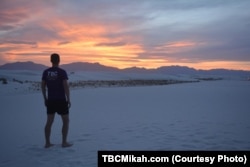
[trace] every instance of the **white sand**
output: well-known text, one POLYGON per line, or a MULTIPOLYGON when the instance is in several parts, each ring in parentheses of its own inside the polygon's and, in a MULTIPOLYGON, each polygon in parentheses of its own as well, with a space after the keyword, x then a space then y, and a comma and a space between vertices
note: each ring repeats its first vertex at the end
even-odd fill
MULTIPOLYGON (((44 149, 44 137, 43 130, 46 118, 45 108, 43 104, 42 96, 40 92, 17 92, 13 87, 14 82, 6 85, 0 84, 1 93, 0 98, 1 109, 0 114, 0 129, 1 133, 0 144, 0 167, 24 167, 31 166, 40 167, 48 166, 69 167, 97 166, 97 150, 104 150, 221 150, 250 150, 250 105, 249 101, 250 97, 250 81, 224 80, 220 81, 210 81, 194 83, 159 86, 137 87, 95 88, 76 89, 72 91, 72 107, 70 111, 70 124, 69 141, 75 144, 69 148, 61 148, 61 121, 59 115, 56 118, 53 126, 51 140, 57 145, 49 149, 44 149)), ((40 76, 32 76, 36 79, 40 79, 40 76)))

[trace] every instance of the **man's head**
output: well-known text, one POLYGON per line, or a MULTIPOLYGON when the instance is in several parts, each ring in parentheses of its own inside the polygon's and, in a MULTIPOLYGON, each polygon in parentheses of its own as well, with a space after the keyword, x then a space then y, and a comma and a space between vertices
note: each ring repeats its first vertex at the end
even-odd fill
POLYGON ((60 61, 60 57, 59 54, 55 53, 54 53, 52 54, 51 55, 51 63, 54 65, 58 65, 60 61))

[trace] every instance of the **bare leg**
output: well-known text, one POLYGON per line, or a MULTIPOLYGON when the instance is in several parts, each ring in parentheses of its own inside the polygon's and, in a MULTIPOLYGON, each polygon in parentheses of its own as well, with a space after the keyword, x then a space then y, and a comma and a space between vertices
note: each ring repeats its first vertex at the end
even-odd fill
POLYGON ((51 128, 54 120, 55 114, 47 114, 47 121, 44 129, 45 133, 45 139, 46 143, 45 144, 45 148, 48 148, 54 145, 52 144, 51 144, 50 140, 51 128))
POLYGON ((69 126, 69 115, 61 115, 62 120, 63 124, 62 129, 62 147, 69 147, 73 145, 67 142, 67 138, 69 126))

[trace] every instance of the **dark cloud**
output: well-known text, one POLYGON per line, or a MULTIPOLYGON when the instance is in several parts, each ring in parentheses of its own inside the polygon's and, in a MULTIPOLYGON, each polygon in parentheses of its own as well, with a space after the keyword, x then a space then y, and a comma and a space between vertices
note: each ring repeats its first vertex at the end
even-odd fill
POLYGON ((49 57, 50 54, 54 52, 52 51, 50 52, 33 52, 19 53, 15 53, 9 52, 6 54, 11 55, 26 56, 44 56, 49 57))
MULTIPOLYGON (((192 12, 193 16, 190 18, 194 18, 197 20, 190 20, 189 13, 180 11, 175 15, 182 15, 182 19, 178 20, 178 18, 174 19, 177 22, 162 24, 143 32, 144 41, 143 41, 145 52, 138 55, 139 58, 153 59, 154 58, 164 58, 169 60, 182 61, 196 60, 200 62, 209 60, 210 61, 250 61, 250 50, 249 46, 250 38, 247 34, 250 33, 249 19, 250 14, 247 9, 250 3, 243 1, 240 3, 233 1, 223 4, 221 0, 213 4, 207 4, 207 9, 205 4, 198 6, 193 6, 196 8, 204 8, 206 16, 210 16, 208 19, 201 14, 192 12), (177 52, 172 53, 168 50, 157 50, 158 47, 167 43, 172 42, 185 41, 191 41, 204 44, 187 49, 180 48, 177 52), (215 13, 209 12, 210 8, 215 13), (203 20, 198 19, 203 16, 203 20)), ((192 8, 192 3, 189 7, 184 5, 183 9, 192 8)))
POLYGON ((0 31, 7 31, 15 28, 15 26, 9 25, 2 25, 2 27, 0 23, 0 31))
POLYGON ((0 26, 8 25, 9 24, 16 23, 22 20, 23 19, 27 18, 29 16, 27 12, 27 10, 24 10, 26 9, 22 7, 21 2, 22 1, 16 1, 2 0, 0 3, 0 26))
POLYGON ((5 52, 6 53, 10 51, 15 49, 16 47, 13 46, 3 47, 0 46, 0 54, 1 52, 3 56, 5 52))
POLYGON ((18 44, 16 45, 20 44, 31 45, 35 45, 38 43, 31 41, 27 41, 13 40, 7 40, 3 41, 0 41, 0 45, 3 44, 9 44, 7 43, 12 44, 18 44))
POLYGON ((63 45, 71 43, 70 41, 61 41, 63 42, 59 42, 58 45, 63 45))
POLYGON ((53 5, 57 5, 57 0, 53 1, 54 0, 35 1, 21 0, 9 1, 11 0, 1 0, 0 3, 0 30, 10 30, 17 26, 21 26, 20 25, 21 22, 40 14, 40 13, 45 11, 53 7, 53 5))
POLYGON ((103 43, 99 43, 94 46, 102 46, 113 47, 117 47, 126 45, 126 43, 121 41, 117 42, 113 42, 103 43))

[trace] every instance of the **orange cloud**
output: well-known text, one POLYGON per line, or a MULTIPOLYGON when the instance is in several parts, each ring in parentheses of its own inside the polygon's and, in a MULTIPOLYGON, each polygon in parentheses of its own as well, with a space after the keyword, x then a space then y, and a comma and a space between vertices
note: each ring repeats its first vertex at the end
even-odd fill
POLYGON ((168 48, 170 47, 171 48, 175 48, 175 47, 179 48, 186 47, 193 47, 197 45, 197 43, 190 41, 178 41, 180 42, 168 43, 164 46, 168 48))
MULTIPOLYGON (((139 44, 131 42, 131 39, 136 37, 123 35, 116 37, 110 37, 107 35, 111 32, 115 32, 119 31, 119 24, 109 25, 104 25, 101 23, 85 23, 71 24, 64 20, 55 17, 41 23, 41 26, 47 30, 54 31, 58 34, 59 38, 52 39, 45 41, 40 41, 37 45, 39 50, 47 51, 51 51, 60 53, 63 57, 64 63, 69 63, 74 61, 78 61, 99 62, 106 65, 117 66, 121 66, 125 60, 131 59, 135 59, 139 53, 143 52, 143 48, 139 44)), ((40 57, 44 59, 46 57, 40 57)))

